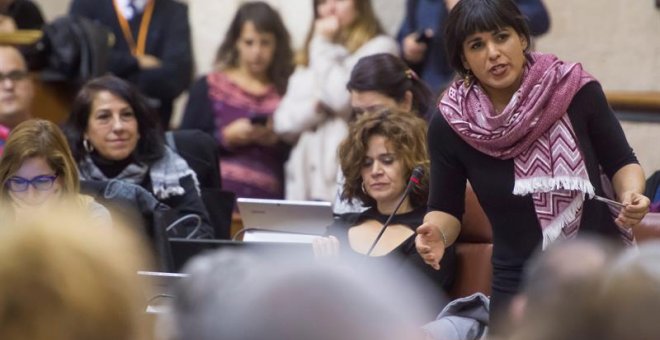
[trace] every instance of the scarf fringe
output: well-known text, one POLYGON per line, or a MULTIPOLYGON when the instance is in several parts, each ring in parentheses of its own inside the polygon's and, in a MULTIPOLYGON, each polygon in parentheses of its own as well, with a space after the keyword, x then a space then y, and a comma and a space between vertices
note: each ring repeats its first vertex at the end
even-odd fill
POLYGON ((542 249, 544 250, 561 235, 563 228, 570 222, 574 221, 584 202, 584 195, 578 195, 571 203, 568 207, 553 219, 550 225, 549 225, 542 229, 543 239, 542 249))
POLYGON ((516 179, 514 186, 513 193, 515 195, 522 196, 533 193, 546 192, 561 190, 579 191, 585 194, 589 197, 593 197, 595 193, 594 188, 590 181, 587 179, 576 177, 560 176, 562 177, 538 177, 523 179, 516 179))

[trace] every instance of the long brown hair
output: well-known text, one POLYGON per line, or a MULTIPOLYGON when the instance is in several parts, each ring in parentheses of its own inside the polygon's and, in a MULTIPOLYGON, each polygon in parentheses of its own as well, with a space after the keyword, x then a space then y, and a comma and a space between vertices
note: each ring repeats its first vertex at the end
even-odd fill
POLYGON ((270 6, 263 2, 258 1, 254 2, 247 2, 240 6, 235 16, 228 29, 224 39, 216 54, 215 63, 220 69, 237 67, 239 56, 236 48, 236 44, 241 34, 242 29, 247 22, 251 22, 259 33, 270 33, 274 35, 275 39, 275 50, 271 63, 268 68, 267 73, 269 80, 273 82, 278 93, 282 96, 285 92, 287 87, 289 77, 293 71, 294 67, 293 53, 290 41, 290 36, 279 14, 270 6))
POLYGON ((59 127, 50 121, 39 119, 32 119, 19 124, 12 130, 6 143, 3 156, 0 160, 0 205, 6 205, 11 199, 8 194, 7 183, 10 177, 14 175, 20 168, 25 160, 35 157, 43 157, 61 180, 63 194, 70 195, 79 194, 79 174, 66 139, 59 127))
MULTIPOLYGON (((375 14, 370 0, 353 0, 356 12, 355 21, 348 27, 341 32, 337 38, 336 42, 342 45, 351 53, 353 53, 369 40, 378 35, 385 33, 375 14)), ((314 34, 315 21, 319 18, 318 7, 322 0, 313 0, 313 7, 314 15, 305 42, 304 47, 297 59, 298 64, 307 66, 309 63, 309 46, 314 34)))
POLYGON ((369 138, 376 135, 385 137, 394 150, 395 157, 401 160, 404 171, 404 175, 406 179, 410 177, 414 168, 419 165, 423 167, 424 171, 420 185, 416 186, 411 193, 410 200, 413 207, 418 207, 425 204, 428 196, 428 182, 429 162, 427 150, 427 125, 424 120, 411 113, 386 109, 377 111, 368 111, 360 116, 355 122, 350 125, 347 138, 342 142, 338 150, 338 156, 340 160, 341 169, 345 177, 342 199, 351 200, 358 198, 368 206, 372 206, 376 203, 374 199, 362 190, 363 181, 361 171, 368 149, 369 138))

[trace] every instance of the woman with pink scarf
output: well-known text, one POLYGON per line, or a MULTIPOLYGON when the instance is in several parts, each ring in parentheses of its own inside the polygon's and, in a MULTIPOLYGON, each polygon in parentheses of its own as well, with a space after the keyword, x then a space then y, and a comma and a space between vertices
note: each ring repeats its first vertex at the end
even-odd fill
POLYGON ((510 298, 518 291, 523 267, 535 248, 588 232, 622 240, 626 245, 634 242, 631 230, 649 210, 649 199, 644 195, 645 176, 617 120, 607 102, 600 84, 577 63, 563 62, 553 55, 529 52, 530 36, 524 18, 511 0, 461 0, 450 13, 444 32, 451 65, 463 78, 455 81, 444 93, 429 128, 429 148, 431 163, 429 210, 417 231, 416 246, 426 263, 438 269, 445 248, 453 244, 460 232, 466 182, 470 182, 491 223, 493 231, 493 277, 491 303, 491 330, 498 332, 498 321, 506 312, 510 298), (623 204, 622 208, 593 199, 595 195, 608 197, 623 204))

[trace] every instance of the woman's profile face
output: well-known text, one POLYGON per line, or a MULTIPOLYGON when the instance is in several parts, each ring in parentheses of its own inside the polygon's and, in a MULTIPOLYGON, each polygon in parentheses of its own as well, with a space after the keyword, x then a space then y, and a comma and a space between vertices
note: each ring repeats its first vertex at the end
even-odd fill
POLYGON ((501 29, 489 32, 480 32, 469 35, 463 43, 463 64, 466 69, 470 70, 489 95, 513 95, 520 85, 525 61, 524 51, 528 42, 511 27, 501 29))
POLYGON ((129 157, 136 148, 139 138, 138 122, 133 109, 126 101, 110 92, 104 90, 97 93, 94 98, 90 114, 88 120, 88 124, 84 136, 90 142, 94 149, 101 156, 106 159, 116 161, 123 160, 129 157))
POLYGON ((336 17, 340 27, 343 28, 349 27, 356 19, 358 15, 355 4, 355 0, 319 0, 317 7, 317 11, 320 18, 326 18, 332 16, 336 17))
POLYGON ((412 93, 400 102, 397 102, 396 100, 377 91, 359 91, 353 90, 351 93, 351 107, 354 113, 358 115, 368 111, 373 111, 381 109, 396 109, 405 112, 410 112, 412 108, 412 93))
POLYGON ((44 157, 32 157, 24 160, 19 169, 10 177, 6 184, 9 196, 18 206, 25 207, 37 207, 42 205, 51 200, 60 196, 62 191, 62 180, 50 166, 44 157))
POLYGON ((276 39, 274 34, 269 32, 259 32, 251 21, 247 21, 243 25, 240 36, 236 43, 236 47, 238 54, 239 66, 254 75, 262 75, 266 73, 272 62, 276 47, 276 39))
POLYGON ((404 166, 399 157, 395 154, 390 142, 386 137, 379 135, 372 135, 368 141, 368 148, 362 166, 361 175, 366 193, 376 201, 378 205, 385 204, 391 204, 398 201, 405 189, 406 184, 406 180, 403 167, 404 166))

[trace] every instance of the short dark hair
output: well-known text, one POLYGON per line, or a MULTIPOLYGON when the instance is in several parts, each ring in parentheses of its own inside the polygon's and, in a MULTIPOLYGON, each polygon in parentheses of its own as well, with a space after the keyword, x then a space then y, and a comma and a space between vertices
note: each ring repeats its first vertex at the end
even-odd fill
POLYGON ((348 135, 339 146, 338 153, 341 169, 345 177, 342 196, 341 198, 347 200, 360 199, 367 206, 375 206, 375 200, 362 190, 362 180, 361 171, 368 149, 369 138, 373 136, 383 136, 391 143, 396 157, 400 159, 403 167, 406 180, 410 177, 414 168, 420 164, 423 168, 424 172, 420 185, 415 187, 410 195, 411 204, 415 208, 426 204, 428 195, 429 162, 427 148, 427 126, 426 121, 410 113, 387 109, 376 111, 367 111, 357 119, 354 123, 350 124, 348 135))
POLYGON ((259 33, 272 33, 275 37, 275 49, 271 64, 268 68, 267 73, 269 80, 273 82, 278 93, 282 96, 285 92, 287 87, 289 76, 293 73, 294 65, 294 60, 293 51, 291 47, 290 36, 279 14, 270 6, 263 2, 258 1, 245 3, 239 7, 227 31, 224 39, 216 54, 216 58, 215 62, 222 67, 236 67, 238 64, 238 52, 236 49, 236 43, 240 37, 242 30, 246 22, 251 22, 259 33))
POLYGON ((477 32, 488 32, 507 27, 511 27, 521 36, 527 40, 527 50, 531 42, 530 32, 524 16, 515 3, 511 0, 460 0, 450 12, 448 17, 445 23, 444 30, 446 49, 450 65, 461 75, 465 75, 467 71, 464 67, 462 59, 463 55, 463 43, 468 36, 477 32))
POLYGON ((150 165, 161 158, 164 153, 164 139, 162 129, 154 113, 150 108, 144 96, 130 83, 114 76, 103 76, 94 79, 85 84, 78 93, 73 103, 70 115, 65 125, 65 131, 74 157, 77 162, 81 161, 85 154, 83 144, 84 134, 87 129, 94 99, 99 92, 107 91, 125 101, 133 109, 138 125, 138 129, 140 136, 136 148, 133 152, 133 156, 137 162, 141 162, 150 165))
POLYGON ((386 53, 380 53, 361 58, 354 67, 351 73, 347 87, 349 91, 374 91, 400 102, 405 98, 406 91, 412 92, 412 109, 421 117, 425 116, 428 112, 433 100, 433 94, 427 85, 399 58, 393 55, 386 53))

